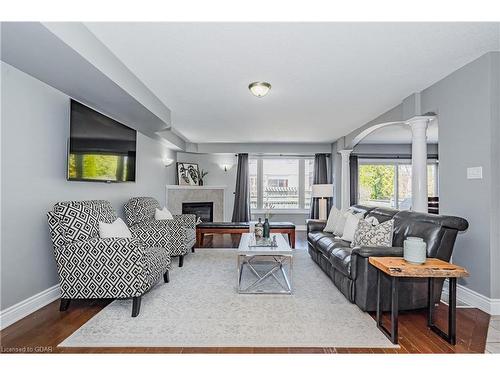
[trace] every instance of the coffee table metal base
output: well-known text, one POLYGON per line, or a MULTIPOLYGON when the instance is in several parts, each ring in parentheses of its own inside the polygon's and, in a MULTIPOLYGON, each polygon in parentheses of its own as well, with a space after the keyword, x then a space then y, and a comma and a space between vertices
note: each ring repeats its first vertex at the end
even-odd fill
POLYGON ((293 292, 291 281, 292 280, 293 258, 291 255, 254 255, 252 256, 240 254, 238 256, 238 280, 237 287, 238 293, 243 294, 292 294, 293 292), (242 279, 244 268, 246 268, 255 276, 255 280, 248 285, 242 286, 242 279), (280 289, 267 289, 262 285, 271 277, 280 289), (257 263, 261 266, 265 266, 264 271, 256 269, 257 263))

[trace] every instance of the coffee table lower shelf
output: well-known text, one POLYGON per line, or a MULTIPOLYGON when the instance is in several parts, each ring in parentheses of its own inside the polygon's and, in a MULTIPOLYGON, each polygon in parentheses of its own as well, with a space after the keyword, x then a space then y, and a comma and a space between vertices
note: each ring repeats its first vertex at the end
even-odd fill
POLYGON ((293 292, 291 281, 292 280, 293 258, 291 255, 257 255, 251 256, 240 254, 238 256, 238 278, 237 291, 241 294, 292 294, 293 292), (242 286, 242 276, 245 268, 249 270, 255 277, 254 281, 248 285, 242 286), (279 289, 268 289, 260 287, 269 278, 273 278, 279 289), (264 271, 255 269, 259 266, 263 267, 264 271))

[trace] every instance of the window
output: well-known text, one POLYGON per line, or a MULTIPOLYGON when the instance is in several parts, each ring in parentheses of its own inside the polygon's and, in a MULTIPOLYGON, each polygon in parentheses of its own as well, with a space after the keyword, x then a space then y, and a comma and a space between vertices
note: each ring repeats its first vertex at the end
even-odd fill
POLYGON ((314 159, 310 158, 277 158, 258 157, 249 159, 249 179, 250 201, 252 209, 291 210, 304 210, 309 209, 310 205, 312 179, 314 159))
MULTIPOLYGON (((358 200, 359 204, 371 206, 381 206, 390 207, 403 210, 407 210, 411 208, 411 162, 406 160, 404 161, 400 160, 396 161, 359 160, 358 171, 358 200)), ((438 196, 437 166, 437 162, 428 162, 428 196, 438 196)))

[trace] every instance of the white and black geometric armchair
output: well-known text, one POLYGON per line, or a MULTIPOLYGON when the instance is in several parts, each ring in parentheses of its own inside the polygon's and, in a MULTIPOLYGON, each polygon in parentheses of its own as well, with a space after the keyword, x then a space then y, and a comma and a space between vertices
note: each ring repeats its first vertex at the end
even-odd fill
POLYGON ((117 217, 110 203, 102 200, 82 201, 61 202, 54 205, 54 209, 47 214, 49 227, 60 281, 61 299, 60 311, 67 309, 72 299, 116 298, 122 299, 133 298, 132 317, 138 316, 140 310, 141 296, 145 293, 160 280, 162 275, 165 282, 169 282, 170 256, 164 249, 146 246, 140 238, 99 238, 99 221, 109 223, 115 221, 117 217))
POLYGON ((183 266, 184 255, 190 250, 194 253, 194 247, 196 240, 196 216, 187 214, 181 215, 173 215, 173 219, 169 220, 155 220, 155 209, 161 209, 157 200, 151 197, 133 197, 124 205, 125 215, 131 231, 135 237, 139 238, 144 241, 147 246, 156 247, 161 247, 167 249, 171 257, 179 256, 179 267, 183 266))

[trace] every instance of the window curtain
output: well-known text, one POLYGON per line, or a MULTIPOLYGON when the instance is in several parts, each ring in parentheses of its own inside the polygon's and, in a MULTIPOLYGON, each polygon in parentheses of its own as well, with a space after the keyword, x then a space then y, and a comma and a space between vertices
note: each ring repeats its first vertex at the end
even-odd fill
POLYGON ((232 222, 250 222, 250 204, 249 181, 249 175, 248 154, 238 154, 238 158, 237 175, 236 179, 234 207, 233 209, 232 222))
POLYGON ((358 203, 358 156, 356 155, 350 155, 350 206, 354 205, 358 203))
MULTIPOLYGON (((330 154, 315 154, 314 165, 313 184, 327 184, 331 183, 331 180, 328 166, 330 154)), ((310 213, 309 217, 312 219, 319 219, 319 198, 312 198, 311 205, 310 213)), ((327 198, 327 216, 332 206, 332 198, 327 198)))

